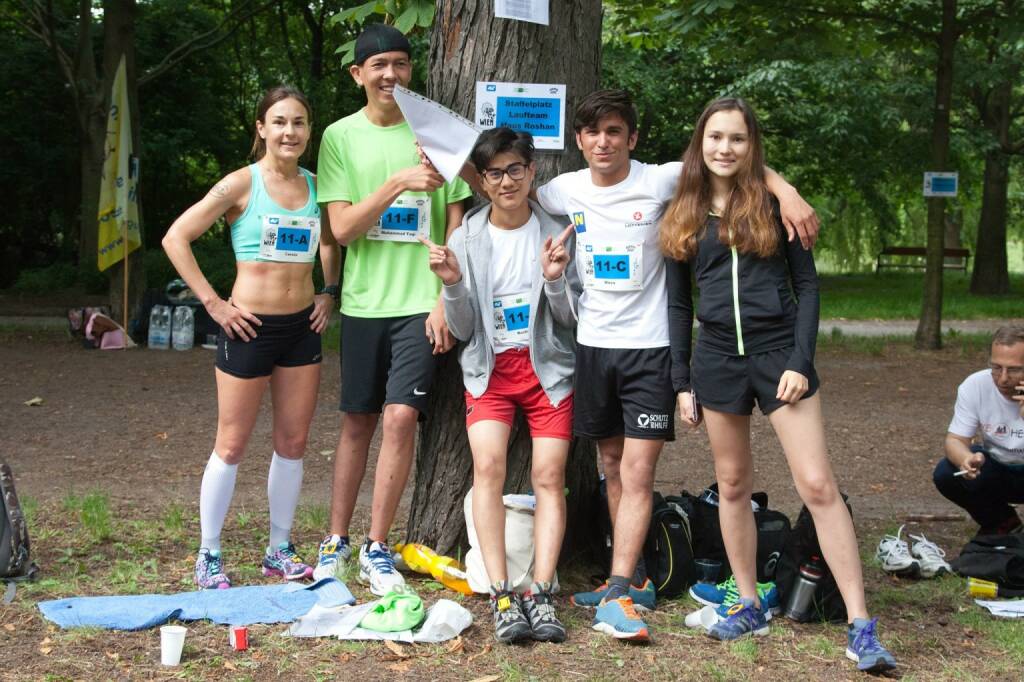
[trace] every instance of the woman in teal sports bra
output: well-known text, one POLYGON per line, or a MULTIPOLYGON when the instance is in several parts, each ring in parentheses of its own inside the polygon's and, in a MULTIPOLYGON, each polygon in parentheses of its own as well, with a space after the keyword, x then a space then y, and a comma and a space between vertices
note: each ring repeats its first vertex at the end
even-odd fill
POLYGON ((270 386, 273 408, 273 452, 269 472, 270 539, 262 563, 264 575, 278 575, 290 580, 311 577, 313 570, 298 558, 289 536, 302 482, 302 459, 316 403, 320 377, 321 337, 338 297, 340 250, 317 203, 315 177, 298 164, 311 136, 311 111, 305 96, 293 87, 279 86, 267 91, 257 107, 254 163, 228 174, 172 224, 162 242, 172 263, 220 327, 215 371, 218 400, 218 423, 215 447, 206 465, 200 492, 201 545, 195 568, 195 580, 200 589, 230 588, 220 550, 220 535, 234 489, 236 473, 257 418, 264 392, 270 386), (223 216, 229 223, 238 272, 229 299, 221 299, 201 272, 190 245, 223 216), (319 254, 327 285, 319 294, 314 292, 312 269, 319 254))

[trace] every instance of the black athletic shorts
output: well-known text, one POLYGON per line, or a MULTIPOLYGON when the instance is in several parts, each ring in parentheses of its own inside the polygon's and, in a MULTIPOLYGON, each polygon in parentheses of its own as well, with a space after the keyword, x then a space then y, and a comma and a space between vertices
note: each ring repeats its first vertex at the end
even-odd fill
POLYGON ((380 413, 386 404, 402 404, 417 408, 421 421, 426 414, 428 397, 436 367, 433 345, 427 340, 425 329, 426 314, 385 318, 360 318, 341 314, 341 388, 340 411, 352 413, 380 413))
POLYGON ((313 305, 299 312, 282 315, 255 314, 263 324, 254 327, 257 336, 248 341, 228 338, 223 329, 218 333, 216 367, 227 373, 240 378, 253 378, 271 375, 274 367, 295 367, 320 363, 322 359, 321 335, 312 330, 310 317, 314 309, 313 305))
POLYGON ((668 347, 644 349, 611 349, 590 347, 578 343, 574 384, 574 435, 596 440, 623 435, 631 438, 674 441, 674 416, 676 400, 672 387, 670 369, 670 352, 668 347))
MULTIPOLYGON (((787 403, 776 398, 779 382, 793 351, 791 347, 743 356, 732 356, 701 349, 698 343, 691 365, 691 383, 698 400, 709 409, 739 415, 752 415, 755 402, 765 416, 787 403)), ((818 391, 819 381, 816 373, 812 368, 808 390, 801 399, 809 398, 818 391)))

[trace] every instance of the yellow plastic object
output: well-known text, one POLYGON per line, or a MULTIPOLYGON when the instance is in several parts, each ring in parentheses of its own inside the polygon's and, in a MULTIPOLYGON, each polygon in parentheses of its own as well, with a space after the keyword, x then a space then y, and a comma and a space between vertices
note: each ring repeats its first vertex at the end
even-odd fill
POLYGON ((997 583, 971 577, 967 578, 969 595, 980 598, 994 598, 998 597, 998 585, 997 583))
POLYGON ((395 544, 394 549, 401 554, 402 558, 410 569, 416 572, 430 575, 448 588, 468 596, 473 593, 468 583, 465 568, 461 563, 452 558, 438 555, 435 551, 424 545, 417 543, 395 544))

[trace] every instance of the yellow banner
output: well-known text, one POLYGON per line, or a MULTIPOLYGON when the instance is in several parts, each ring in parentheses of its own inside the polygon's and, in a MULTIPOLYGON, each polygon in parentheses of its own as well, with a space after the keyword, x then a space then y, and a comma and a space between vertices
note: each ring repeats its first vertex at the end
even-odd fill
POLYGON ((121 260, 125 253, 124 239, 127 234, 129 253, 141 245, 141 236, 138 215, 138 161, 132 154, 131 125, 127 90, 125 57, 122 55, 114 81, 108 118, 98 215, 99 227, 98 252, 98 267, 101 272, 121 260))

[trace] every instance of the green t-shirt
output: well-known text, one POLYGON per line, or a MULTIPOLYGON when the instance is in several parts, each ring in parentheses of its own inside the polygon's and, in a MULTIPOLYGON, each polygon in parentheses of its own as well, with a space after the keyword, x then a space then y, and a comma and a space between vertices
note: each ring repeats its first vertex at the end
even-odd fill
MULTIPOLYGON (((440 281, 429 269, 428 250, 417 241, 382 241, 363 235, 348 245, 342 285, 341 311, 348 316, 370 318, 396 317, 430 312, 436 304, 440 293, 440 281)), ((407 122, 389 127, 380 127, 372 124, 361 110, 332 124, 325 130, 319 151, 317 193, 320 204, 338 201, 357 203, 376 190, 396 171, 419 164, 414 136, 407 122)), ((429 237, 435 243, 444 243, 446 228, 446 207, 469 196, 471 192, 465 181, 457 178, 455 183, 446 183, 430 194, 429 237)), ((412 218, 412 209, 397 208, 385 214, 385 221, 412 218)), ((408 193, 399 198, 406 205, 412 206, 416 198, 426 197, 428 193, 408 193)), ((407 230, 405 234, 411 236, 414 230, 407 230)))

